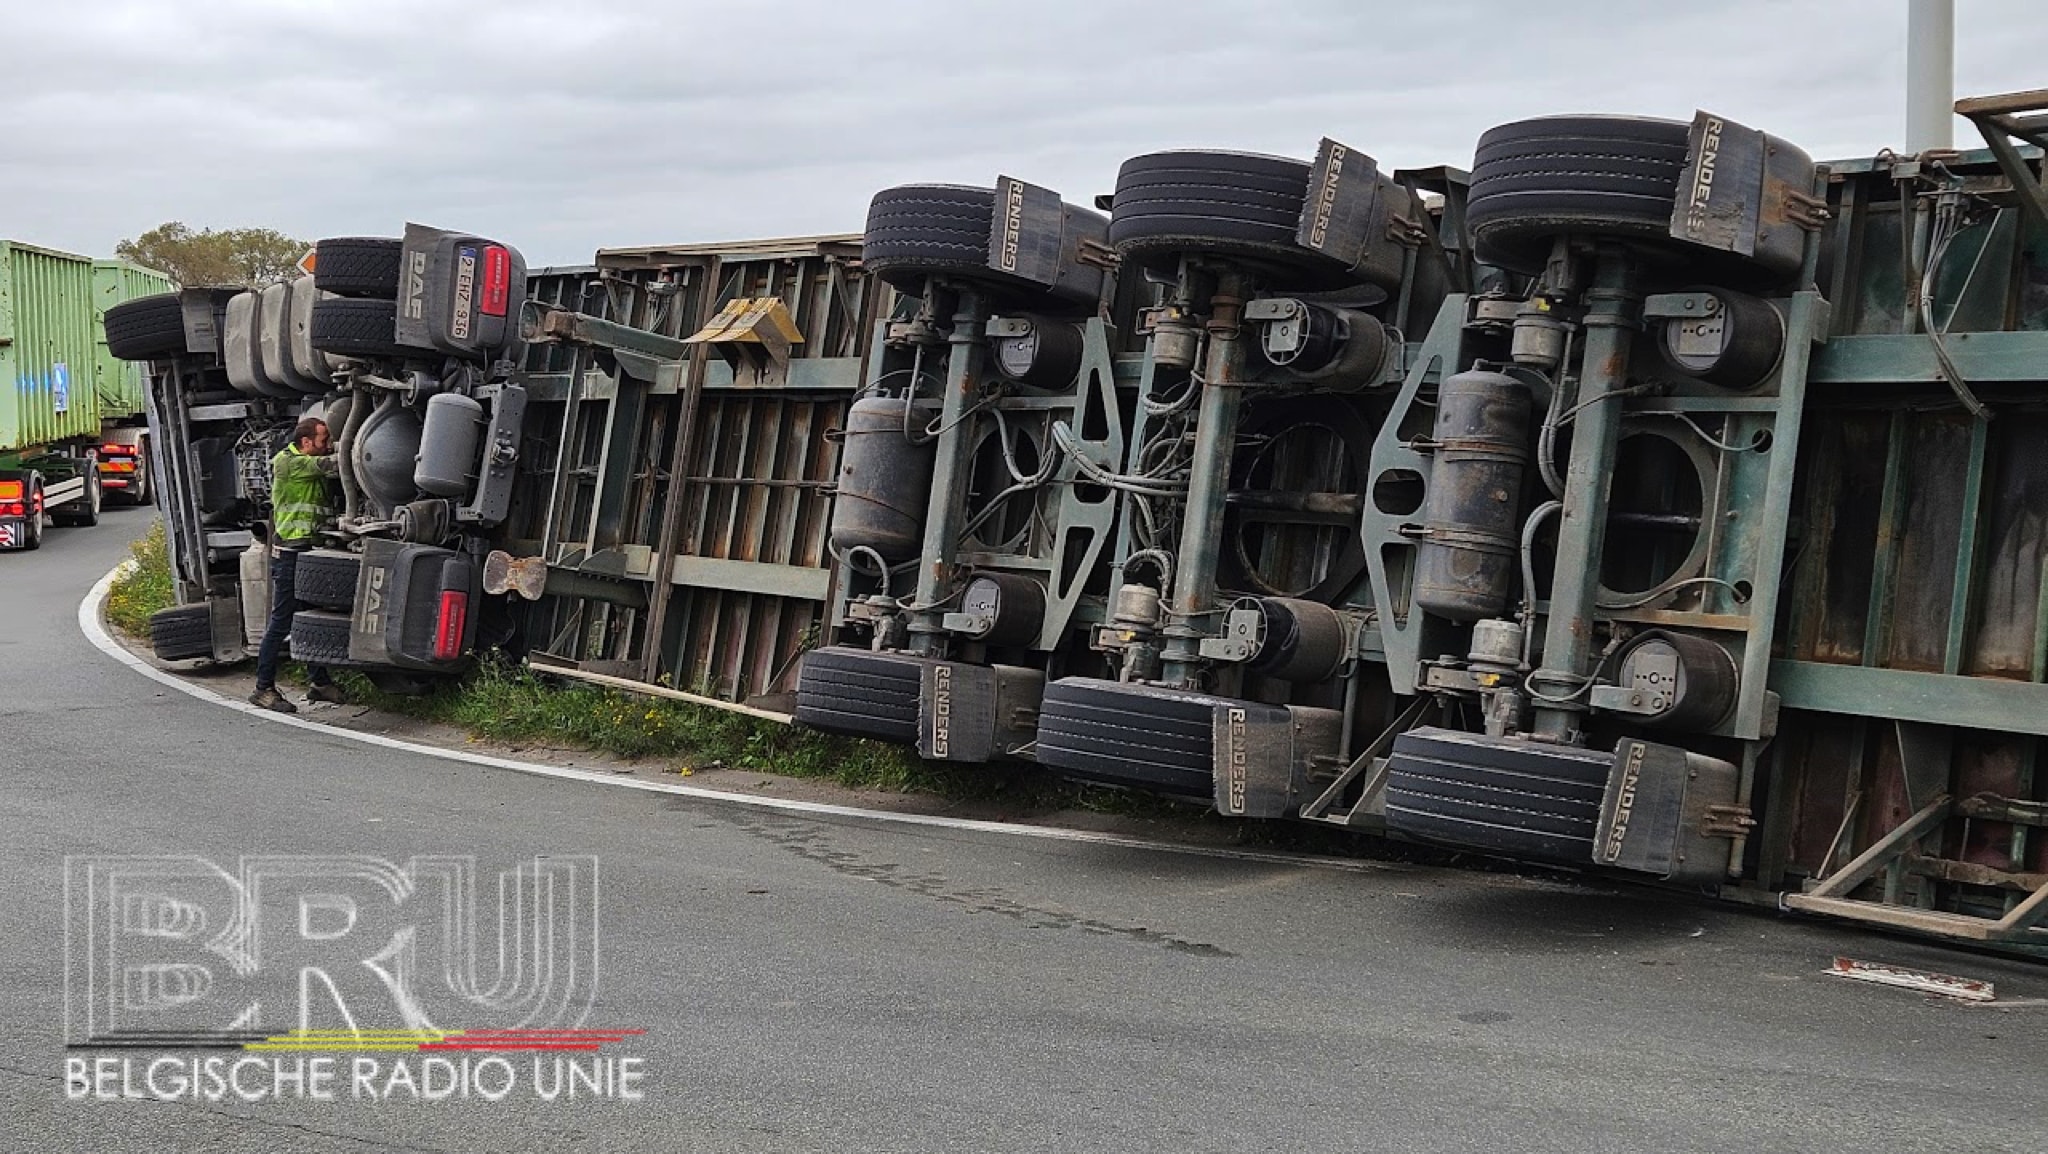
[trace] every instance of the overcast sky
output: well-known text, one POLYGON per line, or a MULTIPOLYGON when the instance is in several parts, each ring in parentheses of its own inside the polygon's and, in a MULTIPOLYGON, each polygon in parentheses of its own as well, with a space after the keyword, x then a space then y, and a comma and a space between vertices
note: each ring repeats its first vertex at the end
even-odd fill
MULTIPOLYGON (((872 191, 903 182, 987 183, 1011 173, 1082 201, 1109 188, 1124 157, 1165 147, 1225 147, 1308 157, 1326 134, 1398 167, 1469 163, 1475 138, 1494 123, 1553 112, 1604 112, 1686 117, 1701 107, 1790 139, 1824 160, 1902 144, 1906 0, 1691 0, 1681 3, 1376 0, 1180 0, 1174 4, 1089 0, 549 0, 0 0, 6 63, 0 108, 0 236, 96 255, 169 218, 211 227, 269 226, 300 236, 396 233, 406 219, 489 234, 519 246, 533 265, 587 262, 597 248, 859 230, 872 191)), ((2048 0, 1959 0, 1956 75, 1961 96, 2048 86, 2048 0)))

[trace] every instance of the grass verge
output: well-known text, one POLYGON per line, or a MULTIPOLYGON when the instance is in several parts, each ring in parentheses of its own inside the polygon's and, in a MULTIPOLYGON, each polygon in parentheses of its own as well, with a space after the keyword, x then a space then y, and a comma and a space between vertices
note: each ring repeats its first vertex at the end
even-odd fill
MULTIPOLYGON (((340 673, 353 701, 378 709, 459 728, 475 739, 514 745, 528 743, 585 749, 627 758, 661 760, 673 772, 689 774, 700 768, 733 768, 830 781, 855 789, 935 795, 959 802, 985 803, 1020 816, 1072 809, 1125 816, 1219 821, 1192 806, 1144 795, 1068 782, 1030 765, 956 765, 921 761, 907 748, 798 728, 694 704, 546 677, 523 668, 488 663, 467 680, 441 684, 423 696, 396 696, 380 692, 359 674, 340 673)), ((138 541, 111 586, 106 607, 107 620, 131 636, 148 637, 150 615, 173 604, 173 586, 161 521, 138 541)), ((303 685, 303 671, 288 667, 284 678, 303 685)))
POLYGON ((125 632, 140 637, 148 637, 150 616, 158 610, 170 607, 174 600, 173 581, 167 555, 163 521, 159 520, 152 524, 148 534, 131 545, 131 560, 124 563, 111 585, 106 606, 106 618, 125 632))
POLYGON ((510 744, 534 742, 593 750, 628 758, 661 760, 673 771, 687 775, 701 768, 757 770, 801 778, 825 779, 850 788, 935 795, 958 801, 988 802, 1031 812, 1070 808, 1125 814, 1191 814, 1192 809, 1147 797, 1063 782, 1029 766, 958 766, 922 761, 905 747, 818 732, 695 704, 551 678, 524 668, 488 664, 468 679, 413 698, 385 695, 360 676, 343 676, 353 699, 373 707, 458 727, 476 738, 510 744))

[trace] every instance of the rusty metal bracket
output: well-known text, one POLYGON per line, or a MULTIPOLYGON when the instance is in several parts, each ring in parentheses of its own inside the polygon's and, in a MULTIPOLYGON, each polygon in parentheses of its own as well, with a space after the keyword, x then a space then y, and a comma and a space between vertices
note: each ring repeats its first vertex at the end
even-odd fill
POLYGON ((1998 95, 1957 100, 1954 112, 1971 120, 1982 134, 1999 165, 2013 185, 2023 209, 2031 213, 2042 227, 2048 228, 2048 187, 2029 169, 2027 160, 2013 142, 2016 138, 2048 151, 2048 88, 1998 95))
MULTIPOLYGON (((1842 897, 1873 878, 1893 860, 1902 856, 1925 834, 1946 820, 1952 809, 1951 798, 1940 794, 1911 817, 1878 840, 1861 854, 1806 894, 1797 896, 1817 898, 1842 897)), ((1787 897, 1788 905, 1794 897, 1787 897)))
POLYGON ((1427 694, 1418 694, 1384 731, 1356 756, 1317 798, 1300 809, 1299 816, 1306 820, 1319 820, 1341 825, 1350 825, 1359 812, 1368 808, 1373 799, 1384 789, 1387 773, 1384 765, 1367 780, 1356 804, 1342 816, 1325 816, 1346 788, 1370 767, 1376 759, 1384 757, 1397 737, 1415 726, 1425 711, 1438 705, 1438 698, 1427 694))
POLYGON ((1742 805, 1714 805, 1706 808, 1701 830, 1707 834, 1731 838, 1745 835, 1757 825, 1748 806, 1742 805))
POLYGON ((2048 802, 2031 801, 2007 798, 1984 792, 1961 801, 1956 805, 1959 816, 2038 827, 2048 827, 2048 802))
POLYGON ((805 339, 779 296, 733 298, 697 332, 679 342, 684 346, 707 345, 729 364, 737 379, 759 388, 783 382, 794 347, 805 339))
MULTIPOLYGON (((1787 909, 1964 940, 2048 944, 2048 929, 2035 924, 2048 916, 2048 885, 2036 888, 2000 919, 1850 899, 1847 895, 1894 864, 1928 873, 1930 860, 1917 855, 1919 840, 1938 828, 1960 808, 1948 795, 1942 794, 1807 893, 1786 895, 1783 901, 1787 909)), ((2033 880, 2020 875, 2004 874, 1997 878, 1986 877, 1961 879, 2015 888, 2033 880)))

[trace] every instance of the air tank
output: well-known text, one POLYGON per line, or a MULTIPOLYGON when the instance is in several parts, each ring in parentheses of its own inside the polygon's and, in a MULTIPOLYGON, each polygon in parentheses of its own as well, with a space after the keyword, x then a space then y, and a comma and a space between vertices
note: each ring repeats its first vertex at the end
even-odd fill
POLYGON ((1451 376, 1440 386, 1433 439, 1434 452, 1417 561, 1414 600, 1424 611, 1455 620, 1475 620, 1498 616, 1505 607, 1517 565, 1521 486, 1528 457, 1531 399, 1524 385, 1499 371, 1473 370, 1451 376))
POLYGON ((460 394, 442 392, 427 401, 413 478, 420 490, 434 496, 457 498, 466 496, 473 481, 484 420, 484 408, 478 401, 460 394))
POLYGON ((239 585, 244 643, 253 650, 260 646, 268 625, 271 609, 268 546, 258 540, 239 555, 239 585))
POLYGON ((934 441, 914 445, 904 437, 907 398, 868 395, 849 406, 829 538, 834 553, 842 557, 857 546, 872 549, 890 564, 916 559, 921 552, 934 466, 934 441))

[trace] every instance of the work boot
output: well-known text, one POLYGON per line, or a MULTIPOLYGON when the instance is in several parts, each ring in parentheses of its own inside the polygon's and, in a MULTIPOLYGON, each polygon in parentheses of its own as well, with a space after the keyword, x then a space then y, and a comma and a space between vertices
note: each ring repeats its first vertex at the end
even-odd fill
POLYGON ((261 708, 287 714, 297 713, 296 706, 274 687, 258 689, 249 698, 250 703, 261 708))
POLYGON ((336 684, 330 682, 310 686, 306 695, 309 702, 319 702, 337 704, 346 703, 346 697, 344 691, 336 684))

